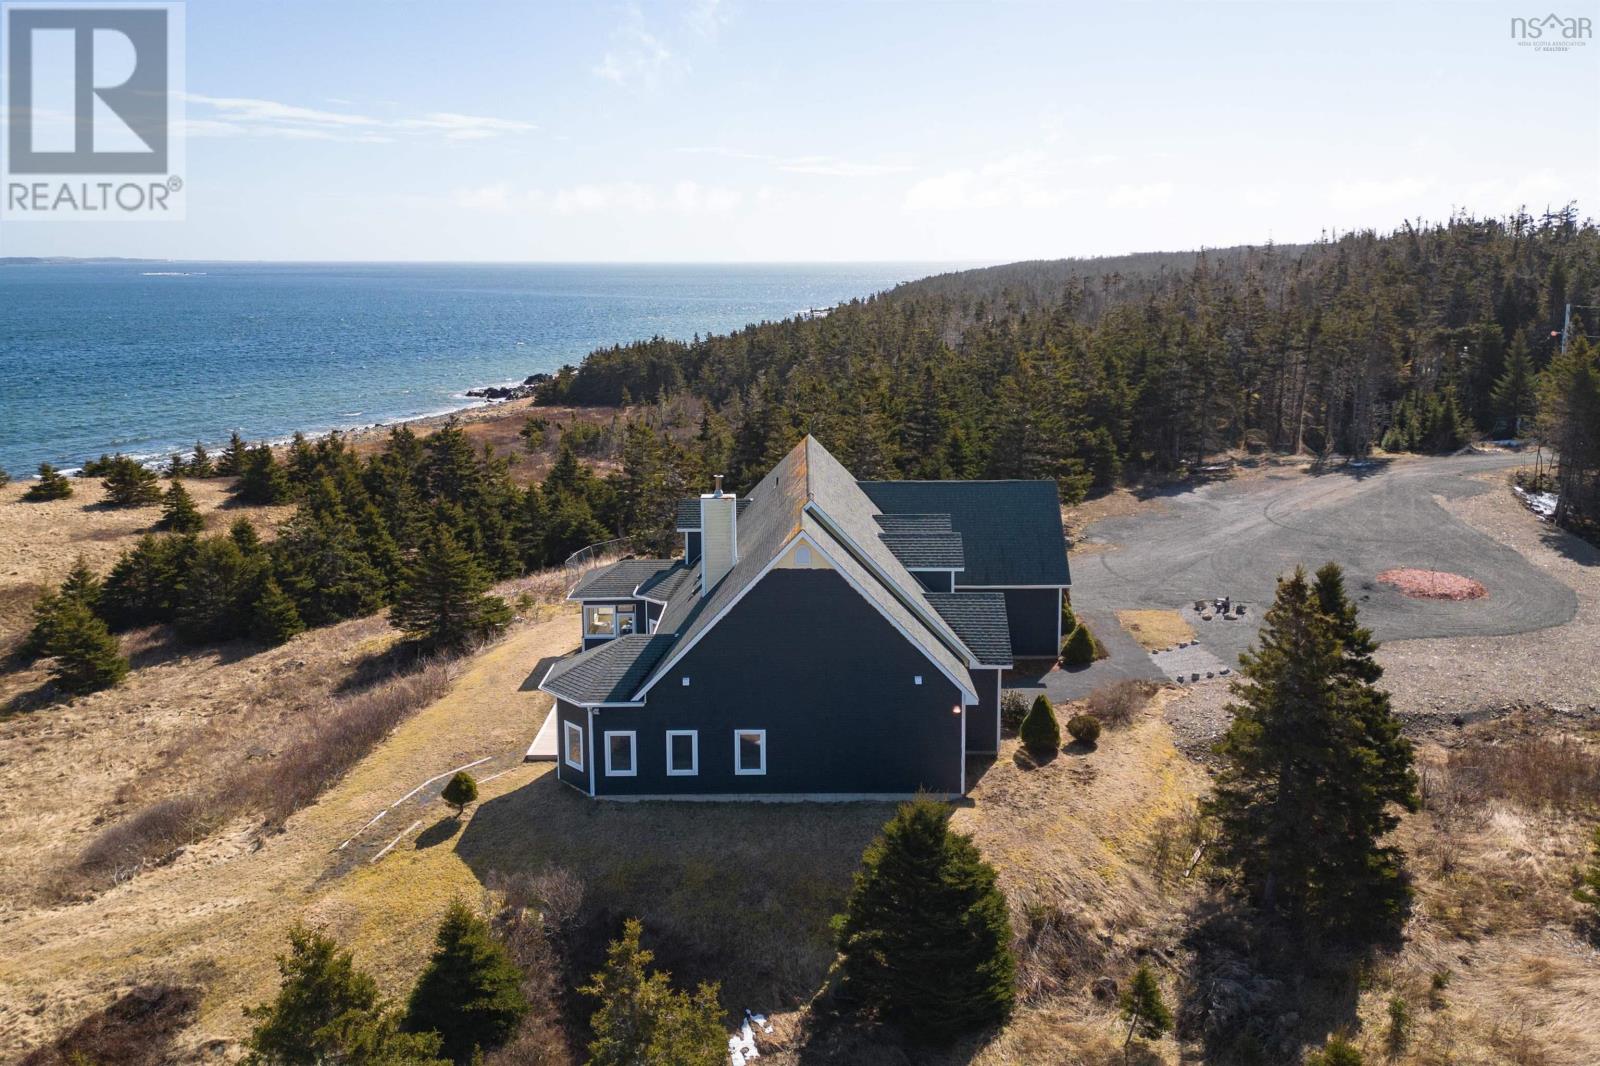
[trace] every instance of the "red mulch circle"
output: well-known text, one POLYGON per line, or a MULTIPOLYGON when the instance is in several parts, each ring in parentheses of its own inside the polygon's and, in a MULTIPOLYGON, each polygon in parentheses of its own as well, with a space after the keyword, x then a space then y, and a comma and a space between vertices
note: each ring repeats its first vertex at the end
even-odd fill
POLYGON ((1394 587, 1403 594, 1415 598, 1461 601, 1480 598, 1487 595, 1487 591, 1481 583, 1457 574, 1411 568, 1392 568, 1377 574, 1378 580, 1394 587))

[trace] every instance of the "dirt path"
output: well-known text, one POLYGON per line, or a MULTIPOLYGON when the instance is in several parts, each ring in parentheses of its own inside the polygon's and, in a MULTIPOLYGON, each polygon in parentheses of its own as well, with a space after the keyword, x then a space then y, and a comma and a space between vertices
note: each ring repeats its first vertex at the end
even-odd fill
POLYGON ((526 625, 471 661, 443 698, 408 721, 314 805, 291 818, 282 834, 257 841, 252 825, 238 824, 192 848, 176 861, 81 905, 10 912, 0 927, 0 1047, 30 1047, 138 980, 203 980, 207 990, 200 1020, 185 1036, 194 1051, 215 1040, 236 1039, 244 1030, 240 1007, 263 998, 275 984, 274 954, 282 949, 285 929, 299 919, 324 926, 356 948, 359 964, 375 972, 390 993, 399 993, 421 963, 437 916, 454 893, 477 894, 477 881, 451 848, 429 848, 425 865, 404 862, 405 854, 460 831, 441 803, 412 801, 377 838, 386 843, 420 816, 424 823, 378 861, 367 834, 341 854, 336 848, 415 786, 440 773, 488 756, 498 775, 481 786, 485 803, 548 771, 548 767, 518 761, 550 704, 527 680, 540 658, 570 650, 577 626, 568 612, 549 621, 526 625))

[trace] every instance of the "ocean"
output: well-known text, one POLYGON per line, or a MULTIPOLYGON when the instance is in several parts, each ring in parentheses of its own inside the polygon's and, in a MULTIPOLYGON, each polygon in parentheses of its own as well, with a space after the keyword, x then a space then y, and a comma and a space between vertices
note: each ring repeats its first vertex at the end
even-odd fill
POLYGON ((592 349, 654 336, 687 339, 831 305, 948 268, 940 264, 637 265, 332 264, 80 262, 0 265, 0 465, 15 477, 29 476, 42 460, 70 468, 106 451, 154 458, 202 441, 215 445, 235 430, 251 441, 384 423, 471 406, 466 389, 508 383, 578 361, 592 349))

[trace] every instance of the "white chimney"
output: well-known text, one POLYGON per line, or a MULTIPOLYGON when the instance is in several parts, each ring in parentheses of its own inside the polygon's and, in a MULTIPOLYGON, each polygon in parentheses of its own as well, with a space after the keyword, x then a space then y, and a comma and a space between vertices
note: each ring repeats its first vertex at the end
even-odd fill
POLYGON ((701 596, 707 595, 738 561, 737 536, 737 496, 723 491, 723 475, 715 475, 715 491, 700 496, 701 524, 701 596))

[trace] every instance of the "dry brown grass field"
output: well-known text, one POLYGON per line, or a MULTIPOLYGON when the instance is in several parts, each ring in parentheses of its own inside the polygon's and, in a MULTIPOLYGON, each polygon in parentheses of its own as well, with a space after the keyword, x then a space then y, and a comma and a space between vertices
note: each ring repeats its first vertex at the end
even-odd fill
MULTIPOLYGON (((628 914, 644 918, 648 943, 678 980, 720 980, 726 1008, 767 1010, 778 1024, 766 1061, 803 1066, 825 1063, 1009 1066, 1123 1062, 1122 1030, 1108 989, 1149 961, 1174 1008, 1193 1009, 1201 960, 1193 923, 1217 903, 1193 814, 1209 773, 1174 737, 1214 693, 1160 688, 1088 750, 1071 749, 1038 766, 1008 743, 954 815, 1000 872, 1019 939, 1022 1007, 1005 1030, 935 1055, 834 1025, 810 1007, 833 962, 827 918, 840 908, 862 848, 890 812, 886 805, 595 804, 558 785, 549 766, 519 761, 550 704, 533 686, 540 663, 573 647, 578 626, 556 575, 516 583, 522 616, 505 637, 396 696, 398 725, 308 804, 275 818, 254 798, 157 863, 86 882, 72 873, 85 848, 137 812, 175 797, 212 796, 234 781, 261 781, 319 724, 393 682, 386 666, 396 635, 378 618, 307 632, 279 649, 175 650, 159 630, 127 637, 136 669, 118 690, 0 717, 0 1058, 34 1049, 139 984, 166 982, 199 989, 198 1008, 164 1055, 176 1062, 236 1060, 247 1027, 241 1009, 270 995, 287 928, 306 921, 341 938, 390 995, 403 996, 428 954, 435 922, 454 895, 479 901, 498 876, 566 869, 582 882, 587 960, 628 914), (481 801, 458 821, 438 799, 429 779, 477 760, 481 801)), ((1600 1061, 1600 957, 1569 893, 1600 803, 1600 763, 1593 714, 1538 705, 1538 684, 1509 689, 1486 677, 1471 695, 1509 709, 1468 726, 1418 732, 1426 803, 1397 833, 1416 881, 1417 904, 1401 946, 1361 963, 1336 996, 1311 981, 1297 1031, 1307 1046, 1341 1029, 1376 1063, 1583 1066, 1600 1061), (1390 1004, 1400 999, 1411 1022, 1403 1039, 1391 1040, 1390 1004)), ((0 491, 0 634, 16 636, 34 590, 58 579, 80 551, 101 569, 154 519, 154 511, 103 511, 86 489, 62 504, 21 505, 15 484, 0 491)), ((1563 551, 1506 492, 1462 503, 1467 518, 1577 590, 1580 616, 1561 630, 1504 639, 1504 655, 1554 662, 1600 625, 1600 570, 1563 551)), ((1427 641, 1390 645, 1383 657, 1404 708, 1444 673, 1427 641)), ((1130 1062, 1243 1062, 1215 1053, 1191 1033, 1138 1048, 1130 1062)), ((192 483, 213 527, 231 520, 218 482, 192 483)), ((38 686, 42 674, 0 675, 0 698, 38 686)), ((1256 1061, 1297 1062, 1300 1047, 1256 1061)))

